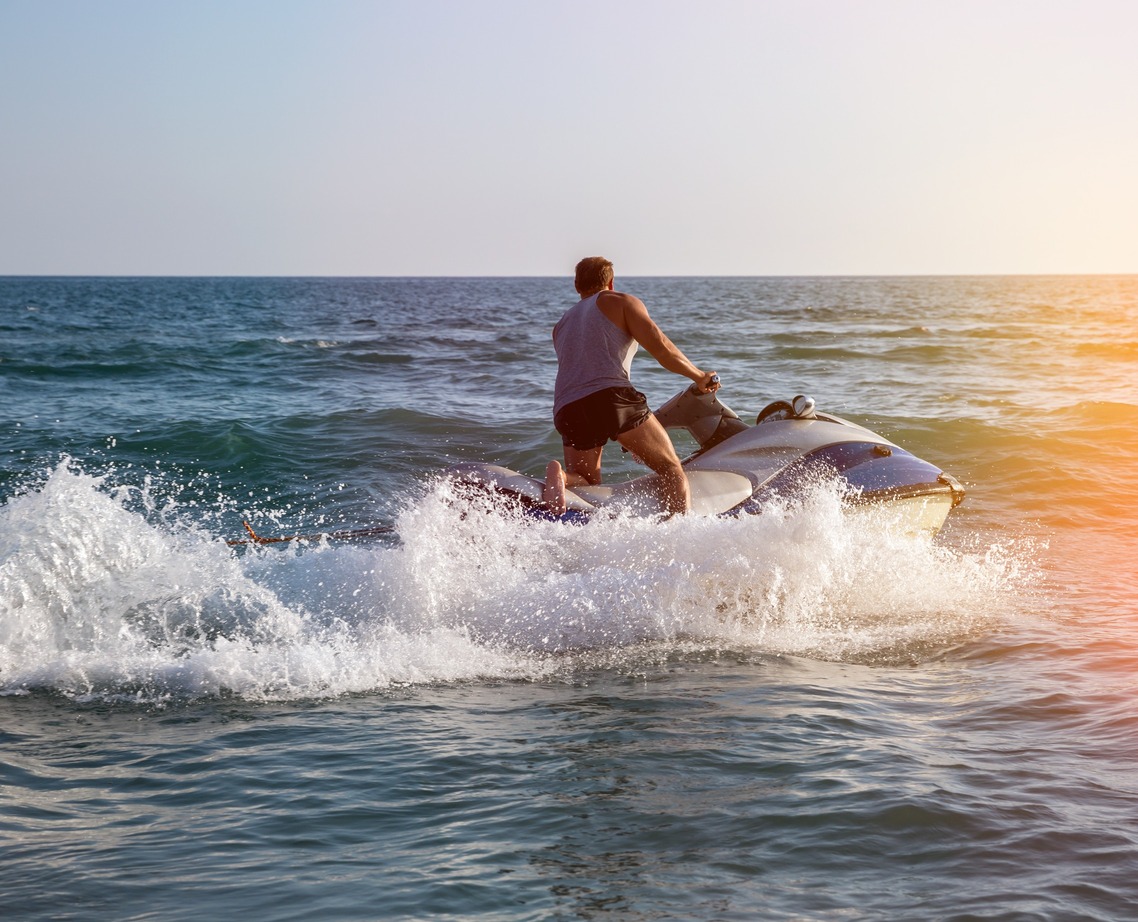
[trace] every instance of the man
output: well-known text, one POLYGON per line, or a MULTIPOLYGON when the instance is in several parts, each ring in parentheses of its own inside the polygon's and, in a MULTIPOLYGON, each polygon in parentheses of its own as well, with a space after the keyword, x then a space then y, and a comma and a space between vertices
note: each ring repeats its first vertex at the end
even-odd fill
POLYGON ((548 464, 543 499, 556 515, 566 511, 565 487, 601 483, 602 450, 609 439, 618 441, 658 475, 663 506, 669 514, 684 513, 690 509, 690 490, 684 471, 667 432, 649 409, 645 396, 630 385, 630 365, 639 343, 665 369, 692 379, 702 394, 719 388, 714 372, 706 372, 693 365, 656 325, 640 298, 614 290, 613 263, 602 257, 589 257, 578 262, 574 284, 581 300, 564 314, 552 331, 559 366, 555 386, 554 423, 563 440, 565 467, 555 460, 548 464))

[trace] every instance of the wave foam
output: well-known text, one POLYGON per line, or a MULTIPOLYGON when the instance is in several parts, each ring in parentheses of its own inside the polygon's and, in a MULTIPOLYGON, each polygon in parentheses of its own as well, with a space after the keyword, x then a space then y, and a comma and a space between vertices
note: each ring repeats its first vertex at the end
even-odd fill
POLYGON ((175 511, 159 526, 104 480, 63 463, 40 487, 8 500, 0 512, 0 692, 13 695, 40 688, 73 697, 153 702, 229 694, 257 700, 323 697, 423 683, 544 678, 563 675, 603 657, 626 665, 650 651, 741 650, 859 662, 917 661, 992 628, 1006 611, 1022 567, 1015 554, 991 547, 972 554, 903 535, 879 515, 846 516, 838 495, 821 487, 802 504, 743 519, 677 519, 660 524, 629 518, 600 519, 582 527, 513 519, 455 496, 444 481, 407 507, 397 521, 399 544, 283 545, 236 552, 175 511))

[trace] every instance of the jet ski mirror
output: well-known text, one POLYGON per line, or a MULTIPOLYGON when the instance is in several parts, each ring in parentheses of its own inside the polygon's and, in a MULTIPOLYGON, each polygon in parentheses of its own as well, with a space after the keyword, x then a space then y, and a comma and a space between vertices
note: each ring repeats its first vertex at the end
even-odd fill
POLYGON ((769 421, 795 419, 817 419, 814 398, 804 395, 797 395, 791 401, 777 400, 767 405, 758 415, 756 419, 756 425, 769 421))
POLYGON ((812 419, 816 418, 815 405, 815 400, 811 397, 803 395, 799 395, 794 397, 791 402, 794 418, 801 419, 812 419))

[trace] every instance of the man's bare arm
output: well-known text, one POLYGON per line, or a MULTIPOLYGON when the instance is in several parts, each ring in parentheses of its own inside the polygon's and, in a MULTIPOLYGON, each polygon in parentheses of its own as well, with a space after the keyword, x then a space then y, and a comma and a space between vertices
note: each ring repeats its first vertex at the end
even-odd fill
POLYGON ((651 318, 646 307, 640 299, 626 293, 613 291, 602 295, 603 304, 599 302, 608 317, 615 320, 616 308, 623 323, 618 323, 666 370, 686 377, 705 386, 712 373, 706 373, 692 363, 651 318))

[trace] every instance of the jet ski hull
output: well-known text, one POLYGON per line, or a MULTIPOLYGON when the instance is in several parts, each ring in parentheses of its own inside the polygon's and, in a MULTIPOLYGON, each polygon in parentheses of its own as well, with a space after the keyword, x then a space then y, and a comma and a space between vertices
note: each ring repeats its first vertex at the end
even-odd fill
MULTIPOLYGON (((803 407, 807 416, 794 416, 789 402, 777 403, 791 412, 761 413, 756 424, 749 427, 711 395, 699 395, 690 390, 677 396, 658 413, 667 424, 689 429, 700 441, 701 449, 684 462, 692 497, 692 512, 699 515, 732 516, 759 514, 773 502, 797 499, 823 481, 839 483, 851 511, 886 507, 905 530, 936 534, 951 510, 963 500, 964 490, 952 476, 866 428, 839 417, 814 411, 812 399, 795 398, 794 406, 803 407), (709 411, 716 415, 710 424, 705 416, 709 411)), ((452 478, 463 487, 488 493, 526 514, 581 523, 601 510, 621 510, 649 516, 664 512, 653 473, 624 483, 577 487, 566 492, 567 513, 555 517, 542 502, 543 481, 498 465, 465 464, 452 470, 452 478)))

